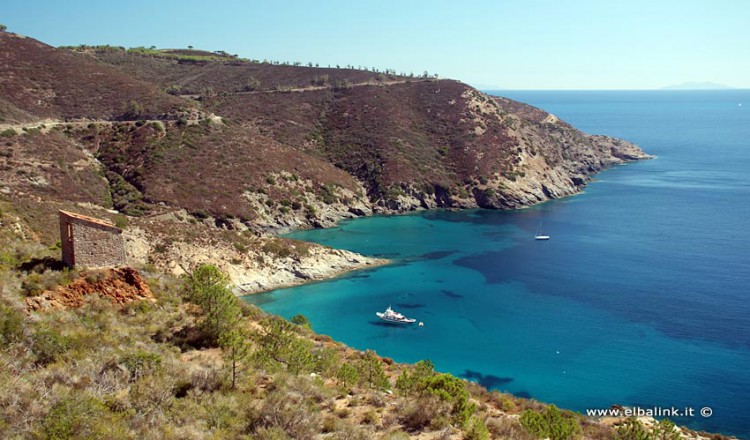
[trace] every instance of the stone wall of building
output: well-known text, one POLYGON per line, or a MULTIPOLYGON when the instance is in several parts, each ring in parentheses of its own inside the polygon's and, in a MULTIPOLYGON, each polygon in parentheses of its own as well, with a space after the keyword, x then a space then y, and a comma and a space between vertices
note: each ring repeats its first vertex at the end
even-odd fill
POLYGON ((93 268, 126 265, 126 258, 121 229, 101 220, 64 211, 60 211, 60 225, 63 262, 69 266, 73 266, 93 268))

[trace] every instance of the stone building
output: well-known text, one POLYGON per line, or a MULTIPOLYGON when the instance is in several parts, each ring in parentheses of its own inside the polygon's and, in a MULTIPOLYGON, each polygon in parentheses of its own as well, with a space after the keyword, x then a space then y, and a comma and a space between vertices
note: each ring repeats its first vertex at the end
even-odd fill
POLYGON ((63 263, 70 267, 74 266, 92 268, 126 265, 126 258, 121 229, 106 221, 78 214, 60 210, 59 215, 63 263))

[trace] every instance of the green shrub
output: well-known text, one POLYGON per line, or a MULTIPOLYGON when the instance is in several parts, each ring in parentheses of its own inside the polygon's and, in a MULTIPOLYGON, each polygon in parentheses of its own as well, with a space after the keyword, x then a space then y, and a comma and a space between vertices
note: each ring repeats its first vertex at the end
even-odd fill
POLYGON ((101 402, 88 396, 77 394, 72 394, 54 404, 42 421, 40 429, 36 437, 43 439, 55 440, 68 439, 100 439, 104 438, 117 439, 128 438, 128 432, 121 421, 111 416, 101 402))
POLYGON ((9 128, 0 132, 0 137, 12 137, 17 135, 18 134, 13 128, 9 128))
POLYGON ((241 314, 237 298, 232 293, 228 286, 228 277, 213 265, 202 265, 195 270, 187 280, 186 287, 188 299, 201 307, 203 316, 199 326, 206 341, 210 344, 217 344, 223 332, 230 330, 236 325, 237 320, 241 314))
POLYGON ((469 427, 467 431, 466 430, 465 440, 489 440, 490 436, 489 430, 482 419, 478 417, 474 416, 469 421, 469 427))
POLYGON ((654 427, 652 432, 656 440, 680 440, 684 437, 676 430, 676 426, 671 420, 667 419, 663 419, 657 423, 654 427))
POLYGON ((119 359, 119 364, 126 368, 130 373, 130 377, 131 381, 134 381, 145 375, 150 374, 157 370, 162 365, 162 358, 159 354, 142 351, 138 351, 126 354, 119 359))
POLYGON ((614 432, 614 440, 651 440, 651 435, 641 422, 634 418, 628 418, 625 422, 616 428, 614 432))
POLYGON ((54 362, 70 349, 70 339, 49 328, 42 328, 33 334, 31 348, 36 357, 36 364, 45 366, 54 362))
POLYGON ((315 364, 314 371, 329 377, 335 377, 339 367, 341 360, 336 349, 327 347, 316 348, 313 353, 315 357, 315 364))
POLYGON ((121 229, 127 228, 128 224, 128 220, 126 216, 122 215, 116 215, 114 218, 115 226, 121 229))
POLYGON ((359 384, 375 388, 390 389, 390 384, 382 366, 382 362, 374 352, 368 349, 364 354, 355 364, 359 378, 359 384))
POLYGON ((22 281, 21 286, 22 292, 24 295, 29 297, 38 295, 45 290, 45 286, 41 274, 37 273, 31 273, 22 281))
POLYGON ((297 314, 290 319, 291 322, 299 326, 304 327, 309 329, 312 328, 311 324, 307 317, 301 314, 297 314))
POLYGON ((675 429, 675 424, 668 419, 664 419, 656 423, 650 432, 640 421, 635 418, 628 418, 625 422, 616 428, 614 432, 614 440, 681 440, 682 436, 679 431, 675 429))
POLYGON ((450 405, 450 413, 454 422, 459 425, 463 425, 476 410, 475 405, 469 401, 469 394, 464 381, 449 374, 435 373, 433 365, 430 361, 420 361, 415 366, 405 369, 396 380, 396 388, 403 394, 423 397, 431 395, 450 405))
POLYGON ((0 341, 3 346, 20 341, 23 337, 23 318, 21 314, 15 310, 4 305, 0 305, 0 341))
POLYGON ((306 204, 305 206, 306 212, 307 210, 306 216, 310 218, 312 218, 316 217, 317 213, 317 210, 314 205, 306 204))
POLYGON ((413 367, 408 367, 403 370, 397 379, 395 385, 396 389, 406 395, 418 395, 422 393, 427 384, 427 380, 435 374, 432 362, 428 360, 418 361, 413 367))
POLYGON ((549 405, 545 411, 541 412, 530 410, 524 411, 519 420, 524 428, 530 433, 534 435, 538 438, 548 438, 551 440, 563 440, 572 438, 581 433, 581 426, 572 413, 564 413, 558 409, 555 405, 549 405))
POLYGON ((344 386, 351 387, 359 381, 359 376, 358 371, 355 367, 348 363, 343 363, 336 373, 336 378, 339 383, 344 386))
POLYGON ((466 388, 464 381, 449 374, 439 373, 430 377, 425 380, 425 385, 424 392, 438 397, 442 400, 451 404, 451 413, 453 417, 453 421, 458 425, 464 425, 476 409, 475 405, 469 401, 469 394, 466 388))
POLYGON ((322 196, 321 198, 324 203, 329 205, 337 202, 338 200, 333 185, 327 184, 322 186, 322 196))
MULTIPOLYGON (((142 216, 148 212, 148 207, 143 201, 143 194, 133 185, 122 177, 121 175, 111 171, 106 171, 105 176, 109 184, 110 196, 115 209, 131 216, 142 216)), ((123 217, 116 217, 115 221, 123 224, 124 221, 124 226, 117 226, 123 228, 127 225, 127 220, 123 217)))
POLYGON ((312 352, 313 342, 296 336, 297 329, 295 325, 279 317, 272 316, 265 319, 262 323, 262 329, 255 335, 256 349, 252 356, 258 366, 272 372, 285 371, 294 374, 313 371, 315 367, 315 357, 312 352))
POLYGON ((130 100, 125 106, 123 110, 122 117, 125 119, 131 120, 138 119, 143 114, 144 110, 142 105, 138 101, 130 100))

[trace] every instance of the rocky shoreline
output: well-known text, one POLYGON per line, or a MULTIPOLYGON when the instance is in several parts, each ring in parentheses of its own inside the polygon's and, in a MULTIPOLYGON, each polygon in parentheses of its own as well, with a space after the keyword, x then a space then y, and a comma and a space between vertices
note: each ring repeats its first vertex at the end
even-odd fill
POLYGON ((214 264, 229 276, 234 293, 239 296, 264 292, 340 276, 351 271, 372 268, 388 264, 389 260, 366 256, 346 250, 335 249, 317 244, 272 236, 257 236, 244 232, 222 230, 202 224, 189 224, 179 227, 180 235, 175 234, 174 222, 188 217, 184 212, 178 212, 166 219, 133 219, 133 225, 125 229, 124 235, 126 252, 130 263, 139 266, 153 265, 156 269, 177 276, 186 274, 202 264, 214 264))
POLYGON ((279 235, 302 229, 335 227, 341 220, 378 215, 396 215, 432 209, 517 209, 580 193, 594 174, 616 165, 655 158, 628 142, 604 136, 584 135, 554 117, 548 124, 560 124, 564 135, 583 135, 589 148, 607 152, 605 159, 598 155, 586 155, 574 162, 562 161, 552 167, 548 158, 538 155, 520 154, 526 173, 502 182, 487 181, 482 188, 474 186, 465 198, 454 194, 447 205, 438 193, 428 195, 412 187, 404 187, 402 193, 387 203, 368 203, 349 194, 347 200, 357 200, 351 206, 339 201, 330 204, 318 203, 315 223, 292 212, 277 213, 269 212, 255 229, 236 219, 232 221, 210 217, 198 219, 183 209, 131 220, 135 224, 124 232, 129 261, 138 264, 151 264, 173 275, 182 275, 202 264, 214 264, 229 275, 234 291, 238 296, 259 293, 334 278, 352 271, 383 266, 391 261, 311 243, 280 238, 279 235), (492 191, 493 185, 501 185, 504 191, 492 191))

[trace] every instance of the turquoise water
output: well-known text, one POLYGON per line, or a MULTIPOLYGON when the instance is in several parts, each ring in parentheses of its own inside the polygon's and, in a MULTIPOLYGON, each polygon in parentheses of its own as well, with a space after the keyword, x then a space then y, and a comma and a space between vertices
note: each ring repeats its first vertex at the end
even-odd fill
POLYGON ((300 312, 310 318, 315 329, 360 349, 370 348, 404 363, 430 358, 437 367, 493 388, 579 410, 608 407, 614 403, 643 406, 713 408, 713 416, 680 418, 676 420, 693 428, 750 437, 750 304, 747 300, 750 246, 750 113, 740 103, 750 106, 750 91, 689 92, 514 92, 497 93, 542 107, 586 131, 621 137, 636 142, 659 159, 615 168, 599 175, 581 195, 514 212, 477 211, 424 213, 394 217, 376 217, 345 222, 335 229, 298 232, 291 236, 394 260, 394 264, 332 280, 246 298, 267 311, 289 317, 300 312), (424 327, 395 327, 378 321, 374 314, 388 306, 426 323, 424 327), (552 239, 545 243, 532 240, 540 221, 552 239))

